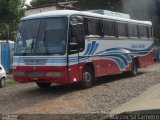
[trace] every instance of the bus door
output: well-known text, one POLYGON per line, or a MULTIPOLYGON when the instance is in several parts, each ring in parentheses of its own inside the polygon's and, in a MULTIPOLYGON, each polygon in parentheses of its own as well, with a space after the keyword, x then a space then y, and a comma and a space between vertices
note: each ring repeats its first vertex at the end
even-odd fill
POLYGON ((82 67, 80 67, 80 53, 83 52, 84 48, 84 40, 83 23, 83 18, 81 16, 73 15, 75 16, 71 16, 70 19, 69 35, 69 39, 68 42, 69 40, 68 55, 68 69, 69 83, 72 83, 80 81, 82 78, 82 74, 81 76, 82 71, 82 67))

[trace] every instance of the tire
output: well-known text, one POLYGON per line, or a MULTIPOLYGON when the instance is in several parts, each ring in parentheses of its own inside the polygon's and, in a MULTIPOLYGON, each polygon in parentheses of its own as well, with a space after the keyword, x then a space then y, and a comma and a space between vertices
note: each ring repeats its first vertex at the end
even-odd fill
POLYGON ((2 88, 6 86, 6 79, 5 78, 1 78, 0 81, 0 88, 2 88))
POLYGON ((51 85, 51 83, 36 83, 39 88, 45 89, 50 87, 51 85))
POLYGON ((132 71, 130 73, 131 76, 137 76, 138 74, 138 68, 135 60, 133 60, 132 65, 132 71))
POLYGON ((92 87, 92 86, 94 82, 94 74, 92 69, 88 67, 85 67, 84 71, 83 69, 82 80, 80 83, 80 87, 83 89, 89 88, 92 87))

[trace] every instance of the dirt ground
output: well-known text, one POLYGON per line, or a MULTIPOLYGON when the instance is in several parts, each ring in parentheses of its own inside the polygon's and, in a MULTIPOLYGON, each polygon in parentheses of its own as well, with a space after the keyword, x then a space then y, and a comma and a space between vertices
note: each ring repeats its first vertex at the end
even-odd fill
MULTIPOLYGON (((0 114, 41 114, 45 115, 62 114, 90 114, 98 116, 98 114, 106 114, 118 106, 134 98, 148 88, 153 85, 160 83, 160 63, 156 63, 146 68, 144 68, 139 70, 139 75, 135 77, 131 77, 126 74, 122 74, 118 75, 102 77, 97 79, 97 83, 93 87, 88 89, 82 90, 75 85, 58 86, 54 86, 54 84, 51 88, 44 90, 38 88, 36 84, 32 83, 26 84, 19 84, 6 87, 0 90, 0 114)), ((24 117, 19 117, 22 118, 24 117)))

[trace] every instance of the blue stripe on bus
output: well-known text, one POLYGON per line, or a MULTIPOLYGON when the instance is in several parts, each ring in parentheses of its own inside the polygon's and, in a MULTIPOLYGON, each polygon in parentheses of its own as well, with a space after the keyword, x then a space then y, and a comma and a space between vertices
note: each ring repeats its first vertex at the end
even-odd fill
POLYGON ((116 57, 108 57, 108 58, 113 60, 117 63, 121 70, 125 69, 125 65, 123 61, 120 59, 116 57))
POLYGON ((92 45, 90 50, 88 54, 89 55, 91 55, 92 51, 93 51, 96 44, 96 41, 92 41, 92 45))
POLYGON ((91 51, 91 55, 93 55, 97 49, 99 45, 98 43, 97 43, 94 48, 92 52, 91 51))
POLYGON ((124 62, 125 66, 128 66, 129 63, 125 57, 117 54, 113 55, 107 55, 110 56, 116 57, 120 59, 124 62))
POLYGON ((88 55, 89 52, 91 48, 91 44, 90 42, 87 46, 87 47, 86 51, 84 55, 88 55))
POLYGON ((132 59, 130 55, 128 54, 124 54, 121 56, 124 56, 130 63, 132 60, 132 59))

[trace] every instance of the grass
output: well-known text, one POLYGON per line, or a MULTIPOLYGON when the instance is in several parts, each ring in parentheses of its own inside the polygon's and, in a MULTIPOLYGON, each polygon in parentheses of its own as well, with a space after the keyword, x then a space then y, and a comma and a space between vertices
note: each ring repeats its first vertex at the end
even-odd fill
POLYGON ((11 74, 7 74, 7 81, 6 85, 9 86, 16 85, 17 83, 14 79, 13 81, 13 76, 11 74))

